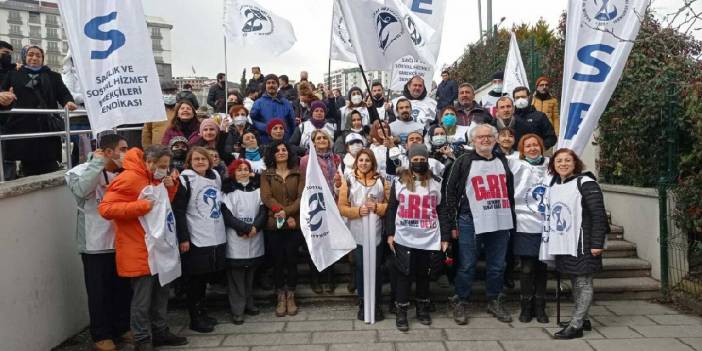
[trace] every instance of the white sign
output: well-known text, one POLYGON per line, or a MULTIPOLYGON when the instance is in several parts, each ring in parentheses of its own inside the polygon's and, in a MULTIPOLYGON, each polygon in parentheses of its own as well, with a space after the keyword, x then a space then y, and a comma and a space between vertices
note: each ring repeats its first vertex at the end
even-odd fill
POLYGON ((96 133, 110 129, 119 125, 167 120, 153 53, 150 33, 147 29, 141 1, 137 0, 58 0, 59 8, 79 78, 84 91, 84 100, 92 130, 96 133))
POLYGON ((520 51, 515 34, 514 32, 511 32, 511 36, 508 54, 504 71, 503 90, 506 93, 511 96, 514 89, 521 86, 529 88, 526 72, 522 60, 520 51))
POLYGON ((351 40, 340 8, 337 0, 334 0, 333 9, 331 51, 331 59, 349 62, 356 63, 356 58, 351 40))
POLYGON ((306 172, 306 183, 300 201, 300 226, 310 253, 311 258, 318 271, 323 270, 344 256, 357 246, 351 233, 341 217, 333 195, 330 190, 319 165, 315 148, 311 147, 309 153, 309 160, 306 172))
POLYGON ((358 63, 366 70, 392 70, 393 63, 402 57, 409 54, 429 62, 436 62, 436 55, 425 45, 419 45, 431 40, 434 30, 418 17, 404 4, 397 0, 385 0, 381 2, 374 0, 338 0, 345 21, 358 63))
POLYGON ((418 59, 416 59, 412 56, 408 55, 395 62, 393 68, 391 82, 389 89, 396 91, 402 92, 406 83, 414 76, 421 76, 424 80, 426 91, 431 91, 431 86, 434 72, 433 65, 429 65, 418 59))
POLYGON ((292 25, 289 21, 260 6, 256 1, 250 0, 224 0, 224 26, 227 39, 242 47, 261 50, 263 55, 267 55, 271 54, 277 56, 291 48, 296 41, 296 39, 292 25))
POLYGON ((578 155, 582 153, 596 126, 620 78, 640 26, 648 0, 570 0, 568 10, 561 106, 560 136, 558 148, 566 147, 575 151, 578 155))

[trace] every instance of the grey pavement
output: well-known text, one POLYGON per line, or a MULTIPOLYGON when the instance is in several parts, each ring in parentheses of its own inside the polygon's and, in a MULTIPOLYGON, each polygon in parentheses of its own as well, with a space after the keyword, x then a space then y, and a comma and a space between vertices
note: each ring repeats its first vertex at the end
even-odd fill
MULTIPOLYGON (((262 350, 359 351, 450 350, 480 350, 493 351, 530 350, 547 351, 551 350, 586 351, 633 350, 702 351, 702 317, 684 314, 669 306, 645 301, 596 301, 590 312, 594 330, 586 333, 584 338, 568 341, 553 340, 551 335, 560 329, 555 325, 555 304, 551 303, 546 307, 551 319, 551 324, 540 324, 535 321, 525 324, 517 321, 518 309, 516 304, 509 305, 515 319, 514 323, 502 323, 486 314, 484 304, 471 305, 469 325, 459 326, 450 319, 444 305, 438 305, 431 326, 420 325, 414 318, 414 309, 410 309, 410 332, 404 333, 395 330, 394 315, 386 313, 386 320, 370 325, 356 319, 356 306, 344 303, 328 304, 302 304, 298 316, 275 318, 272 307, 264 308, 260 315, 246 318, 244 325, 233 325, 224 307, 210 313, 220 321, 212 334, 200 334, 187 329, 187 314, 181 309, 168 312, 172 331, 189 338, 189 345, 170 349, 163 346, 160 350, 257 351, 262 350)), ((85 350, 86 345, 74 345, 59 348, 55 351, 72 351, 85 350)), ((562 303, 562 317, 567 319, 572 305, 562 303)))

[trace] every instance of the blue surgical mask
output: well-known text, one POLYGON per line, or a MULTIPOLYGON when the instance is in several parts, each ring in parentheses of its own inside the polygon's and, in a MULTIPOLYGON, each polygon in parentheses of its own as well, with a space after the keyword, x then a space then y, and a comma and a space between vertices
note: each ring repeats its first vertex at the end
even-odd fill
POLYGON ((452 114, 447 114, 442 117, 442 124, 447 127, 453 127, 456 125, 457 121, 456 115, 452 114))

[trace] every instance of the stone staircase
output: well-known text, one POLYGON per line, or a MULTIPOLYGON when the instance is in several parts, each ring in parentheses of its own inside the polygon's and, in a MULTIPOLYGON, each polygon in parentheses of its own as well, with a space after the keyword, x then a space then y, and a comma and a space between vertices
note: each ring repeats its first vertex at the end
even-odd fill
MULTIPOLYGON (((608 246, 603 257, 603 271, 596 275, 594 282, 596 298, 600 300, 627 299, 649 299, 661 296, 659 282, 651 277, 651 264, 637 256, 636 245, 631 242, 624 240, 624 228, 611 224, 611 232, 608 237, 608 246)), ((356 297, 355 293, 348 292, 347 285, 350 278, 351 267, 345 258, 335 264, 337 287, 334 294, 315 294, 309 286, 310 276, 307 262, 298 264, 299 280, 296 296, 301 300, 308 303, 337 301, 354 301, 356 297)), ((453 295, 453 289, 444 276, 431 284, 432 298, 436 301, 442 301, 453 295)), ((485 299, 484 292, 484 262, 479 262, 476 272, 477 278, 473 290, 473 299, 479 301, 485 299)), ((549 299, 555 299, 556 280, 554 273, 550 273, 547 291, 549 299)), ((507 291, 509 299, 518 299, 519 291, 518 272, 515 273, 515 288, 507 291)), ((570 281, 565 276, 561 283, 561 290, 564 295, 562 299, 569 299, 570 281)), ((273 291, 255 290, 256 299, 268 299, 273 298, 273 291)), ((386 300, 390 293, 389 284, 385 284, 383 290, 386 300)))

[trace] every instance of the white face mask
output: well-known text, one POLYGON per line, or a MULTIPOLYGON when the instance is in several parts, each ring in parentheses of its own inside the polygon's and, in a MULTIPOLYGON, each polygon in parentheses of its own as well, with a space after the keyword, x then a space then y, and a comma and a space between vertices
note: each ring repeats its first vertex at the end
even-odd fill
POLYGON ((433 146, 439 146, 443 145, 447 143, 447 137, 444 135, 436 135, 432 137, 431 141, 433 146))
POLYGON ((356 143, 349 146, 349 153, 354 156, 363 148, 363 145, 359 143, 356 143))
POLYGON ((153 174, 154 179, 159 180, 163 179, 164 178, 168 175, 168 170, 166 169, 161 169, 159 168, 154 171, 154 176, 153 174))
POLYGON ((361 103, 362 101, 362 96, 358 95, 353 95, 351 98, 351 100, 352 104, 357 105, 361 103))
POLYGON ((234 118, 234 124, 237 126, 242 126, 246 124, 247 122, 247 117, 239 116, 238 116, 234 118))
POLYGON ((502 93, 503 88, 503 84, 499 83, 501 84, 493 84, 493 88, 492 90, 497 93, 502 93))
POLYGON ((519 98, 515 100, 514 104, 517 109, 522 109, 527 107, 528 105, 528 100, 525 98, 519 98))

